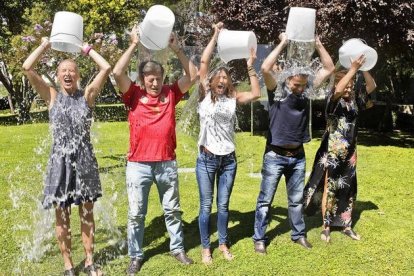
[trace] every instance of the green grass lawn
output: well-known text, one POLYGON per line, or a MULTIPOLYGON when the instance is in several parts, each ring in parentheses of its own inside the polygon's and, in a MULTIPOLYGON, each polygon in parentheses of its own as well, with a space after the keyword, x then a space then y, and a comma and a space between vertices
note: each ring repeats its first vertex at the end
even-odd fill
MULTIPOLYGON (((413 136, 401 134, 383 135, 361 132, 359 137, 358 154, 358 195, 354 217, 355 229, 363 238, 358 243, 336 231, 331 234, 332 242, 328 245, 319 239, 321 220, 319 216, 305 218, 308 231, 308 239, 314 246, 312 250, 306 250, 290 241, 290 230, 287 218, 287 205, 285 183, 281 181, 273 203, 272 220, 268 229, 270 240, 267 256, 261 256, 254 253, 252 239, 255 203, 259 191, 261 162, 265 140, 263 136, 251 136, 247 133, 237 133, 237 148, 238 172, 231 200, 229 233, 235 258, 232 262, 225 261, 217 249, 217 232, 212 235, 213 256, 214 264, 206 268, 201 262, 197 217, 198 213, 198 191, 194 172, 180 172, 180 191, 185 233, 185 245, 189 255, 197 263, 187 267, 181 265, 169 255, 169 240, 166 232, 156 188, 151 189, 149 209, 146 221, 145 250, 147 259, 141 271, 141 275, 277 275, 414 275, 414 243, 414 215, 413 169, 414 141, 413 136)), ((0 186, 0 275, 57 275, 63 273, 63 262, 54 237, 53 213, 42 211, 39 205, 43 187, 42 181, 49 153, 50 141, 47 124, 31 124, 19 126, 0 126, 0 169, 1 173, 0 186)), ((125 245, 126 234, 127 200, 125 185, 125 156, 128 146, 128 126, 126 122, 94 123, 92 136, 100 169, 104 195, 94 208, 97 222, 95 261, 101 264, 106 275, 124 275, 129 262, 125 245)), ((194 168, 197 151, 195 140, 180 133, 178 139, 177 157, 180 168, 194 168)), ((78 209, 74 206, 72 217, 73 258, 78 272, 83 265, 83 250, 80 239, 78 209)), ((321 139, 315 138, 306 147, 308 173, 321 139)), ((215 222, 212 229, 216 229, 215 222)))

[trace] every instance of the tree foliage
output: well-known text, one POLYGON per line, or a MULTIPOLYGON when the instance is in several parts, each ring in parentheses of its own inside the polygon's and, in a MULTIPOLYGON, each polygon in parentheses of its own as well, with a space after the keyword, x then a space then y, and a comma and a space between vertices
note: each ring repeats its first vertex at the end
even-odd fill
MULTIPOLYGON (((84 23, 84 41, 88 42, 112 64, 116 62, 122 51, 121 47, 127 44, 128 39, 124 29, 130 29, 132 24, 141 20, 143 15, 142 10, 153 4, 153 1, 103 0, 80 0, 65 2, 54 0, 49 2, 39 1, 7 1, 1 3, 0 17, 2 21, 0 47, 0 79, 11 97, 21 122, 28 120, 30 107, 36 93, 31 87, 21 71, 22 64, 29 54, 39 45, 42 36, 49 36, 54 15, 58 11, 70 11, 82 15, 84 23)), ((56 63, 66 57, 77 58, 76 56, 50 50, 39 63, 37 69, 52 82, 56 63)), ((81 58, 76 60, 80 69, 84 85, 94 74, 97 66, 88 59, 81 58)))
POLYGON ((290 7, 305 7, 317 9, 316 30, 334 60, 338 60, 338 51, 343 41, 352 38, 362 38, 378 52, 379 57, 378 62, 373 71, 377 76, 379 90, 393 91, 392 87, 396 88, 396 100, 402 101, 402 97, 408 90, 409 79, 413 76, 414 52, 414 1, 374 0, 354 0, 348 1, 336 0, 211 0, 210 11, 217 19, 223 21, 229 29, 252 30, 256 33, 259 43, 268 43, 277 42, 278 34, 285 29, 289 10, 290 7))

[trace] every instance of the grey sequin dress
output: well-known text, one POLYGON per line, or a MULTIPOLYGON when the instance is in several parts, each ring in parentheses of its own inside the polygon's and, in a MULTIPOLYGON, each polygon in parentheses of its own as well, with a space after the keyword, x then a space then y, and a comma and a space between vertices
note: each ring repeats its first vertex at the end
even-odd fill
POLYGON ((77 205, 86 201, 92 202, 102 195, 101 183, 100 182, 97 162, 90 139, 90 130, 92 119, 92 110, 88 105, 82 90, 78 90, 72 95, 66 95, 60 92, 57 95, 54 103, 49 112, 49 118, 53 141, 46 175, 43 204, 44 208, 49 208, 55 205, 63 207, 70 206, 73 202, 77 205))

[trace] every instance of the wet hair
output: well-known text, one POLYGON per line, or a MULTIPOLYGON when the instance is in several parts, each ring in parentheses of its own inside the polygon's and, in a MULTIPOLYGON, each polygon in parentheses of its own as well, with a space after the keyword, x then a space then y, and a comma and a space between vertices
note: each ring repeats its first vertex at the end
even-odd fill
POLYGON ((309 75, 307 74, 295 74, 297 75, 292 75, 286 78, 287 81, 289 81, 293 78, 296 77, 300 77, 304 78, 309 79, 309 75))
POLYGON ((334 76, 334 82, 336 86, 342 78, 347 74, 348 70, 343 68, 339 68, 341 69, 335 70, 334 74, 335 78, 334 76))
MULTIPOLYGON (((224 93, 225 96, 229 98, 233 97, 235 90, 228 67, 221 66, 211 72, 208 77, 208 84, 207 86, 211 93, 211 98, 213 103, 215 103, 217 99, 218 95, 215 93, 214 88, 217 86, 219 77, 217 77, 221 72, 225 72, 227 76, 227 87, 224 93)), ((200 85, 201 92, 200 95, 199 101, 201 102, 204 98, 206 93, 205 93, 203 85, 200 85)))
POLYGON ((139 64, 138 69, 140 81, 144 79, 144 75, 150 73, 156 73, 154 72, 161 73, 162 78, 164 75, 164 69, 161 64, 157 62, 152 60, 147 60, 149 61, 144 61, 139 64))
POLYGON ((75 69, 77 74, 79 75, 79 69, 75 60, 71 59, 65 59, 61 61, 60 61, 56 70, 56 72, 57 74, 62 64, 66 62, 69 62, 75 65, 75 69))

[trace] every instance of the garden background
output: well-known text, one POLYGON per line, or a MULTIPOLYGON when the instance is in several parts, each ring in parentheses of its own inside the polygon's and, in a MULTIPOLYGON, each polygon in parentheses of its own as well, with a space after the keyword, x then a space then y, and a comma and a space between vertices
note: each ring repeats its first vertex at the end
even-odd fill
MULTIPOLYGON (((321 220, 319 216, 306 218, 309 239, 315 247, 311 250, 305 250, 290 241, 290 229, 288 224, 285 182, 281 180, 272 208, 272 220, 268 230, 270 241, 267 256, 254 254, 252 239, 255 203, 258 194, 267 120, 266 99, 239 109, 237 143, 238 173, 231 201, 229 232, 235 260, 227 263, 214 247, 214 265, 207 267, 201 264, 197 219, 198 211, 198 192, 194 171, 197 152, 196 139, 179 125, 177 154, 186 248, 197 264, 187 267, 179 265, 168 253, 168 239, 156 190, 152 187, 145 239, 146 261, 140 273, 146 275, 221 275, 230 273, 236 275, 321 275, 413 275, 414 242, 412 238, 414 201, 412 172, 414 137, 413 132, 414 72, 414 3, 410 1, 357 0, 351 1, 264 1, 252 0, 170 1, 76 0, 65 3, 58 1, 26 1, 8 0, 0 2, 0 173, 0 275, 54 275, 63 273, 63 264, 54 236, 53 213, 43 211, 39 204, 43 187, 43 179, 50 148, 50 138, 45 107, 21 72, 21 66, 25 58, 39 43, 41 37, 49 34, 54 13, 61 10, 73 11, 83 16, 85 26, 84 37, 113 64, 128 44, 127 30, 145 15, 145 10, 153 4, 163 4, 171 8, 176 16, 175 30, 180 36, 185 50, 197 63, 199 55, 210 36, 211 23, 222 20, 230 30, 254 30, 265 55, 277 42, 277 34, 285 28, 289 7, 302 6, 317 9, 317 31, 335 61, 342 41, 354 37, 360 37, 377 50, 380 59, 372 72, 379 86, 373 96, 374 108, 362 114, 358 148, 358 195, 354 217, 354 228, 363 238, 357 243, 338 232, 332 233, 332 244, 326 244, 319 239, 321 220)), ((124 275, 129 262, 125 245, 127 202, 125 184, 125 158, 128 147, 128 125, 125 119, 126 113, 109 78, 95 111, 92 138, 99 164, 104 196, 96 205, 96 259, 107 275, 124 275)), ((312 141, 305 146, 308 174, 324 128, 323 100, 313 102, 312 141)), ((73 254, 77 272, 82 271, 83 251, 80 240, 77 208, 72 209, 73 254)), ((37 69, 53 84, 55 65, 65 55, 51 50, 37 69)), ((167 68, 166 81, 174 79, 182 70, 172 54, 167 50, 154 54, 167 68)), ((239 88, 248 86, 244 61, 231 62, 233 77, 239 88)), ((96 69, 88 59, 76 57, 81 69, 83 86, 90 80, 96 69)), ((177 120, 184 120, 187 100, 178 105, 177 120)), ((139 60, 151 54, 141 47, 135 56, 139 60)), ((136 64, 132 62, 129 74, 133 77, 136 64)), ((213 247, 217 245, 217 235, 213 232, 213 247)), ((260 67, 260 56, 256 68, 260 67)))

